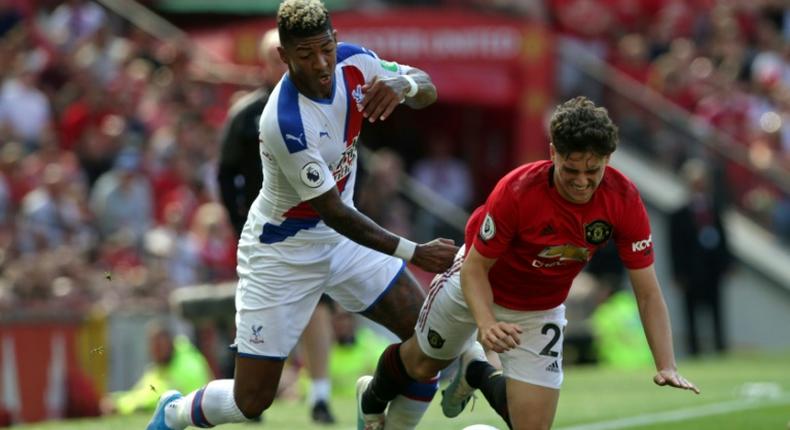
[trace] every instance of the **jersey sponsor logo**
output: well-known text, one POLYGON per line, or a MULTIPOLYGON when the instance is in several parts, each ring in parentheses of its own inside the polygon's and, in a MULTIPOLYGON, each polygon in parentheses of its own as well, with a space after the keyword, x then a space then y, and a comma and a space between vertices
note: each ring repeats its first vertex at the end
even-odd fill
POLYGON ((321 168, 317 162, 309 162, 302 167, 300 174, 302 180, 304 184, 311 188, 316 188, 322 185, 324 181, 324 177, 321 168))
POLYGON ((384 60, 380 60, 380 63, 383 69, 393 72, 398 72, 398 67, 397 63, 389 61, 384 60))
POLYGON ((345 149, 341 155, 337 163, 335 163, 329 166, 334 178, 336 182, 338 182, 350 174, 357 156, 356 144, 357 140, 355 137, 353 144, 345 149))
POLYGON ((595 220, 585 226, 585 237, 587 242, 596 245, 602 244, 609 240, 612 234, 612 225, 602 220, 595 220))
POLYGON ((441 349, 446 341, 440 334, 433 329, 429 328, 427 336, 428 341, 430 346, 436 349, 441 349))
POLYGON ((262 325, 258 325, 258 326, 253 325, 252 327, 251 325, 252 335, 249 340, 251 344, 260 344, 264 343, 264 341, 261 335, 261 332, 263 327, 262 325))
POLYGON ((540 260, 536 259, 532 261, 532 266, 536 268, 550 268, 554 267, 563 266, 565 263, 565 261, 553 261, 547 262, 540 260))
POLYGON ((632 252, 637 252, 646 250, 652 246, 652 234, 646 239, 642 240, 633 242, 632 245, 632 252))
POLYGON ((495 222, 494 221, 490 214, 486 214, 480 229, 479 236, 483 241, 487 241, 491 239, 495 236, 496 230, 495 222))
POLYGON ((566 261, 570 260, 584 262, 588 261, 589 251, 587 248, 580 247, 570 244, 565 244, 563 245, 559 245, 549 246, 543 249, 538 255, 539 257, 549 259, 558 259, 562 261, 566 261))
POLYGON ((586 248, 580 247, 570 244, 566 244, 562 245, 549 246, 543 249, 538 255, 538 257, 554 261, 545 261, 538 259, 532 260, 532 266, 538 268, 550 268, 564 265, 567 261, 586 262, 589 258, 589 250, 586 248))

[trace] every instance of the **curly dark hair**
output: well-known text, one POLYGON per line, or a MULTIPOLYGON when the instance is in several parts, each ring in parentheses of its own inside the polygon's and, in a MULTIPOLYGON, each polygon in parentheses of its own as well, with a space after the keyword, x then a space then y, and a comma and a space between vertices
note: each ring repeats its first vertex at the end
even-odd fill
POLYGON ((280 39, 283 44, 291 43, 295 38, 314 36, 333 29, 328 11, 323 3, 319 0, 285 0, 279 5, 277 16, 277 25, 280 39))
POLYGON ((608 156, 616 150, 618 139, 618 129, 609 117, 606 109, 595 105, 592 101, 583 96, 578 96, 559 105, 551 117, 550 126, 551 139, 556 151, 564 156, 577 152, 591 152, 600 156, 608 156))

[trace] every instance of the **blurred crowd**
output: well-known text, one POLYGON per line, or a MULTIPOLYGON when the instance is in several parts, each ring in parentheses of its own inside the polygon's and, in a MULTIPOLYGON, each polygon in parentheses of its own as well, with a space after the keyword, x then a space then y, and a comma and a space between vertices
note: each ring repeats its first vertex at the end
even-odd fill
MULTIPOLYGON (((184 44, 156 39, 90 0, 0 0, 0 313, 21 308, 78 307, 100 302, 109 306, 164 306, 164 297, 176 287, 234 279, 235 270, 235 237, 215 191, 218 134, 235 87, 191 79, 196 68, 184 44)), ((783 0, 728 1, 720 0, 466 0, 406 1, 362 0, 348 4, 370 7, 394 5, 445 5, 514 12, 528 19, 544 21, 556 29, 564 43, 596 54, 632 79, 663 94, 668 100, 721 130, 745 148, 750 164, 757 170, 775 162, 790 168, 790 128, 783 126, 790 118, 790 15, 783 0)), ((397 153, 384 151, 377 154, 359 193, 359 207, 396 233, 427 238, 437 234, 453 237, 450 229, 397 197, 396 172, 409 171, 416 179, 468 210, 476 193, 469 168, 445 135, 430 136, 422 159, 407 167, 397 153)), ((690 136, 576 71, 560 66, 557 99, 582 93, 604 102, 620 125, 624 141, 678 169, 689 156, 716 160, 698 136, 690 136)), ((790 197, 752 171, 728 162, 720 165, 732 199, 790 241, 790 197)))
POLYGON ((124 306, 163 306, 166 293, 181 286, 232 279, 235 273, 235 239, 225 212, 216 200, 214 162, 217 152, 217 130, 221 125, 228 96, 223 86, 189 79, 191 63, 184 47, 156 40, 88 0, 26 2, 0 0, 0 271, 0 313, 16 309, 77 308, 101 301, 112 307, 123 302, 124 306))
POLYGON ((712 169, 719 172, 719 193, 790 242, 790 196, 760 172, 778 168, 778 174, 786 177, 790 167, 790 128, 785 125, 790 119, 790 10, 784 0, 551 0, 549 14, 567 49, 591 52, 622 73, 616 79, 638 83, 659 93, 677 107, 712 126, 725 136, 718 136, 690 127, 684 114, 673 115, 674 120, 666 120, 655 112, 665 108, 652 102, 652 106, 636 105, 626 94, 610 90, 571 67, 561 67, 560 97, 584 93, 603 102, 610 110, 621 129, 621 138, 629 145, 647 152, 651 157, 676 171, 689 157, 700 157, 712 164, 712 169), (724 153, 735 154, 738 162, 722 157, 724 153))
MULTIPOLYGON (((687 160, 700 158, 709 164, 716 181, 714 191, 722 202, 734 204, 790 244, 790 190, 777 185, 770 175, 787 178, 790 171, 790 103, 790 11, 785 0, 463 0, 406 1, 359 0, 354 4, 362 6, 405 5, 459 6, 520 15, 525 19, 547 23, 554 30, 565 54, 558 56, 557 101, 584 94, 607 107, 620 128, 624 145, 640 150, 664 166, 680 174, 680 168, 687 160), (607 63, 619 73, 610 77, 620 89, 614 90, 570 58, 583 51, 607 63), (643 96, 650 91, 659 95, 674 108, 667 116, 667 106, 643 96), (701 129, 688 119, 695 118, 710 126, 710 130, 701 129)), ((411 170, 418 180, 431 186, 421 165, 411 170)), ((460 198, 461 207, 468 207, 469 200, 460 198)), ((441 145, 441 139, 435 139, 428 146, 441 145)), ((417 228, 425 227, 418 213, 417 228)), ((426 149, 425 156, 431 157, 432 149, 426 149)), ((449 186, 432 188, 443 191, 449 186)))
POLYGON ((701 158, 709 163, 717 179, 716 191, 724 201, 735 204, 790 244, 790 189, 778 187, 770 175, 787 177, 790 167, 790 103, 790 10, 784 0, 350 0, 349 7, 380 7, 411 5, 462 7, 501 12, 548 24, 554 30, 566 55, 561 55, 557 78, 557 101, 583 94, 607 106, 620 127, 623 143, 644 152, 676 173, 689 158, 701 158), (616 91, 567 58, 583 52, 595 56, 621 73, 612 79, 637 85, 623 91, 616 91), (677 109, 669 115, 665 106, 643 96, 646 89, 654 91, 677 109), (689 121, 689 117, 700 119, 722 135, 703 130, 689 121))

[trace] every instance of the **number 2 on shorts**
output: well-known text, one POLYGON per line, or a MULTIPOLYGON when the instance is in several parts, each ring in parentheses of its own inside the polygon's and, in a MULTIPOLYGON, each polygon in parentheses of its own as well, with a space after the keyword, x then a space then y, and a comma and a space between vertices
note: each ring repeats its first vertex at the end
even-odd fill
POLYGON ((546 323, 541 330, 542 335, 546 335, 549 331, 553 332, 551 339, 545 347, 541 350, 540 355, 556 357, 560 354, 556 351, 551 350, 560 338, 561 330, 559 326, 553 323, 546 323))

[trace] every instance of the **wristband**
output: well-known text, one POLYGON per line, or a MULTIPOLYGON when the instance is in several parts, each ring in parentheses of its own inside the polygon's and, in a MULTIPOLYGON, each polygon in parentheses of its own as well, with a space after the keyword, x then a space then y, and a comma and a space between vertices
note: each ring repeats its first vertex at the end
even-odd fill
POLYGON ((416 243, 402 237, 400 237, 398 244, 393 254, 393 255, 406 261, 409 262, 412 258, 415 252, 417 244, 416 243))
POLYGON ((405 79, 406 79, 410 86, 409 90, 405 93, 405 98, 410 98, 414 96, 418 93, 419 89, 418 85, 414 79, 415 78, 413 78, 407 74, 400 75, 405 79))

